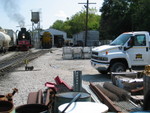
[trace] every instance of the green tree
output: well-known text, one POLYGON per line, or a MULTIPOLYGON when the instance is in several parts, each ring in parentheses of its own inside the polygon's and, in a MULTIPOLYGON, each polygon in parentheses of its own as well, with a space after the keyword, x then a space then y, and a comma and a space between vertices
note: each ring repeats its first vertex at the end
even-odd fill
POLYGON ((100 33, 102 38, 105 39, 113 39, 118 35, 123 32, 132 31, 141 31, 146 30, 144 31, 149 31, 150 27, 150 21, 149 23, 150 17, 150 0, 104 0, 103 5, 100 11, 102 12, 101 16, 100 29, 100 33))
POLYGON ((57 22, 56 20, 50 28, 59 29, 57 30, 62 30, 63 28, 64 22, 61 20, 57 20, 57 22))
POLYGON ((128 31, 132 30, 131 29, 130 25, 131 25, 129 13, 129 5, 127 0, 104 0, 103 5, 100 11, 102 12, 101 17, 100 30, 100 34, 102 39, 113 39, 118 35, 123 32, 128 31))
MULTIPOLYGON (((68 36, 68 37, 72 37, 73 34, 80 32, 85 30, 85 25, 86 15, 86 11, 84 10, 80 10, 82 11, 78 12, 69 19, 69 18, 64 22, 61 21, 60 23, 60 20, 58 20, 55 22, 54 23, 51 27, 52 28, 58 29, 63 31, 67 32, 68 36)), ((93 9, 89 9, 88 25, 88 29, 91 30, 99 30, 99 24, 100 16, 96 14, 96 9, 92 8, 93 9)))
POLYGON ((149 14, 150 10, 150 6, 149 8, 150 4, 150 0, 139 0, 135 1, 137 0, 132 0, 131 9, 133 13, 132 14, 132 20, 133 30, 142 30, 149 31, 150 27, 150 21, 149 23, 150 17, 150 12, 149 14))

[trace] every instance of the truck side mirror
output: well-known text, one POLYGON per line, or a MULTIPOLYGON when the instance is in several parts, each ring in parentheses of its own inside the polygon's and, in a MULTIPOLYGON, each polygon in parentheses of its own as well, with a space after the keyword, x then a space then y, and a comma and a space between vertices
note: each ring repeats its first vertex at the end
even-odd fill
POLYGON ((131 36, 131 37, 128 43, 128 46, 133 47, 134 43, 134 36, 131 36))

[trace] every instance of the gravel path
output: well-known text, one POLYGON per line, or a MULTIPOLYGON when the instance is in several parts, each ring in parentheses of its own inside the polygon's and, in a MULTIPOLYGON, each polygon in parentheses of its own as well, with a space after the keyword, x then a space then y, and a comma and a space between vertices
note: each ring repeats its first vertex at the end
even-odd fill
POLYGON ((17 88, 19 91, 14 97, 14 102, 15 106, 20 106, 18 105, 26 104, 27 100, 27 97, 30 92, 38 91, 40 89, 44 90, 46 87, 43 85, 47 82, 55 82, 54 79, 57 75, 58 76, 65 81, 68 85, 72 86, 73 84, 73 71, 80 70, 82 71, 82 79, 83 79, 82 83, 87 85, 90 83, 88 82, 98 83, 102 83, 106 81, 110 81, 110 76, 104 75, 100 75, 95 69, 91 67, 89 59, 71 60, 63 60, 62 57, 62 48, 59 49, 55 49, 51 54, 50 52, 30 62, 29 63, 30 66, 34 66, 34 70, 32 71, 25 71, 25 67, 23 66, 18 68, 13 72, 5 74, 7 75, 1 76, 0 77, 0 94, 6 94, 13 91, 12 90, 13 88, 17 88))

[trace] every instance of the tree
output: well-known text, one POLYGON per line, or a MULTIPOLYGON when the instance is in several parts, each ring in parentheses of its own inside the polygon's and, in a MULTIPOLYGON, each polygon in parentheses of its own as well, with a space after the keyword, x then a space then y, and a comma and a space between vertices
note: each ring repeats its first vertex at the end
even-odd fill
POLYGON ((133 13, 132 14, 132 20, 133 30, 140 30, 145 31, 143 30, 148 31, 150 30, 150 21, 149 23, 150 17, 150 12, 149 14, 150 10, 150 6, 149 8, 150 4, 150 0, 139 0, 135 1, 137 0, 132 0, 131 9, 133 13))
POLYGON ((136 31, 140 30, 141 31, 146 30, 144 31, 149 31, 150 27, 150 21, 149 23, 150 17, 150 0, 104 0, 103 5, 100 11, 102 12, 101 17, 100 28, 100 32, 101 38, 106 39, 112 39, 116 38, 116 36, 123 32, 132 31, 136 31))
MULTIPOLYGON (((54 24, 50 27, 53 28, 57 29, 67 32, 68 36, 68 37, 72 37, 73 34, 78 33, 82 31, 85 31, 85 25, 86 11, 84 10, 80 10, 82 11, 78 12, 69 19, 68 17, 67 20, 64 22, 63 22, 59 20, 58 19, 55 23, 54 21, 54 24)), ((88 26, 89 30, 99 30, 99 22, 100 16, 96 14, 96 9, 92 8, 93 9, 89 9, 89 19, 88 17, 89 21, 88 26)))
POLYGON ((57 20, 57 22, 56 20, 50 28, 59 29, 57 30, 62 30, 63 28, 64 22, 61 20, 57 20))
POLYGON ((131 29, 130 25, 131 25, 130 21, 127 20, 131 20, 130 19, 128 11, 129 9, 129 5, 127 1, 128 0, 104 0, 103 5, 100 11, 102 12, 101 16, 100 31, 100 32, 102 39, 113 39, 119 34, 126 31, 130 31, 131 29))

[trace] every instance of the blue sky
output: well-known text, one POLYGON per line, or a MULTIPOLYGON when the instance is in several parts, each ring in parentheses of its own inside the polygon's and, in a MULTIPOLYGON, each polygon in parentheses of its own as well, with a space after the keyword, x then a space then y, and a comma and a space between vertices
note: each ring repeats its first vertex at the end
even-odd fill
MULTIPOLYGON (((47 29, 50 26, 57 20, 61 20, 65 21, 68 16, 69 18, 75 14, 80 11, 84 8, 84 4, 77 4, 80 3, 86 3, 87 0, 0 0, 0 15, 1 13, 0 22, 0 26, 5 29, 11 29, 16 30, 21 28, 17 27, 19 26, 18 21, 18 19, 23 19, 26 27, 29 29, 33 28, 30 26, 32 25, 31 20, 31 11, 40 11, 41 13, 40 17, 41 21, 40 24, 43 29, 47 29), (16 16, 13 16, 17 14, 19 16, 17 16, 18 18, 16 20, 16 16)), ((99 9, 101 8, 103 1, 104 0, 89 0, 89 2, 93 3, 97 3, 89 5, 90 8, 95 7, 99 11, 96 13, 100 14, 99 9)))

